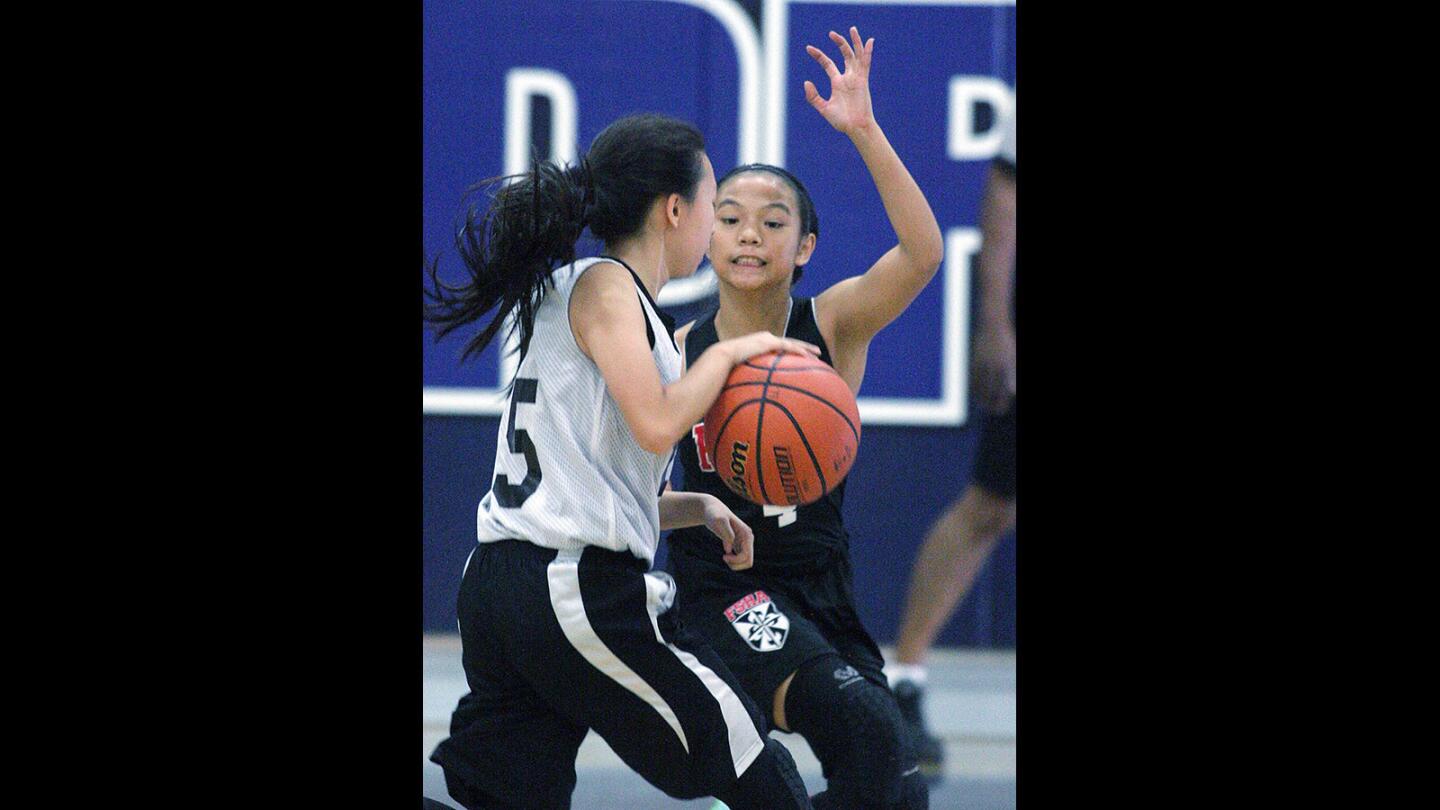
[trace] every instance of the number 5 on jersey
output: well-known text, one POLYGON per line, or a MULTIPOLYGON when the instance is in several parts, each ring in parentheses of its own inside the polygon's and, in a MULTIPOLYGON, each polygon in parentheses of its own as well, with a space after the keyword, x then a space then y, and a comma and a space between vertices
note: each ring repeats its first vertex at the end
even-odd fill
POLYGON ((504 474, 497 474, 492 488, 501 507, 519 508, 538 487, 542 476, 535 447, 526 430, 517 430, 515 425, 518 403, 535 403, 537 398, 538 380, 533 378, 520 378, 516 377, 508 416, 507 443, 510 453, 523 454, 526 464, 526 475, 519 485, 510 484, 508 476, 504 474))

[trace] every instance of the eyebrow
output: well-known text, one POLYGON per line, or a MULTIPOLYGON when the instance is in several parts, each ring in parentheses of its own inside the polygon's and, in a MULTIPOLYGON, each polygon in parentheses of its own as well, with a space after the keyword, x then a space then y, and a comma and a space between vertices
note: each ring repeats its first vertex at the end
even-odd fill
MULTIPOLYGON (((788 206, 781 202, 772 202, 760 207, 761 209, 775 207, 782 209, 785 213, 789 214, 793 213, 788 206)), ((717 209, 726 205, 735 205, 740 206, 739 202, 731 198, 727 198, 715 204, 717 209)))

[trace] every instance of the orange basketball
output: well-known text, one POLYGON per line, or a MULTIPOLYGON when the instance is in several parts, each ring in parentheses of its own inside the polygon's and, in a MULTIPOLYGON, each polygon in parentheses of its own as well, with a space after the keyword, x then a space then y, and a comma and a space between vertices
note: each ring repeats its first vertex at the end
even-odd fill
POLYGON ((831 366, 805 355, 768 353, 750 358, 736 366, 705 417, 705 436, 717 473, 732 491, 752 502, 764 505, 787 506, 812 504, 837 487, 849 471, 859 450, 860 420, 857 405, 850 388, 831 366))

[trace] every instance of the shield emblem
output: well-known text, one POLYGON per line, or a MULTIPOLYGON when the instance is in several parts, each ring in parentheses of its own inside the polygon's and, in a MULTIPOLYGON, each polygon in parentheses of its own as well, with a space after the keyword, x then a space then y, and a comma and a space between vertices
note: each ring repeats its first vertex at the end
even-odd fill
POLYGON ((789 625, 788 619, 776 606, 773 601, 763 601, 739 615, 732 621, 732 625, 749 646, 757 651, 762 652, 777 650, 782 648, 788 635, 789 625))

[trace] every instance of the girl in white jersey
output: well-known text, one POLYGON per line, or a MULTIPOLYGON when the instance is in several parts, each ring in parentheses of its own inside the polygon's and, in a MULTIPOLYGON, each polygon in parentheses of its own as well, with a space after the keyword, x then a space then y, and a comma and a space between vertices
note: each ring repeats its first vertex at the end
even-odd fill
POLYGON ((594 729, 629 766, 673 798, 717 797, 733 809, 809 807, 805 789, 785 748, 764 736, 764 719, 711 648, 674 621, 674 580, 650 569, 661 529, 705 525, 722 540, 726 563, 738 571, 752 564, 751 530, 717 499, 701 493, 663 492, 675 444, 708 409, 735 363, 770 350, 818 354, 814 345, 761 332, 718 343, 682 375, 679 353, 653 300, 666 281, 694 273, 709 243, 714 219, 715 178, 700 133, 689 124, 655 114, 621 118, 600 133, 579 165, 566 169, 543 162, 498 191, 486 211, 471 210, 457 243, 471 278, 460 287, 445 284, 432 264, 425 315, 441 337, 494 311, 489 324, 466 345, 465 358, 484 349, 510 315, 520 338, 520 362, 501 424, 492 489, 478 506, 476 546, 463 573, 457 609, 469 690, 453 713, 450 734, 431 756, 445 771, 448 791, 466 807, 568 808, 575 782, 574 757, 587 730, 594 729), (605 255, 576 260, 575 244, 586 227, 605 244, 605 255))

